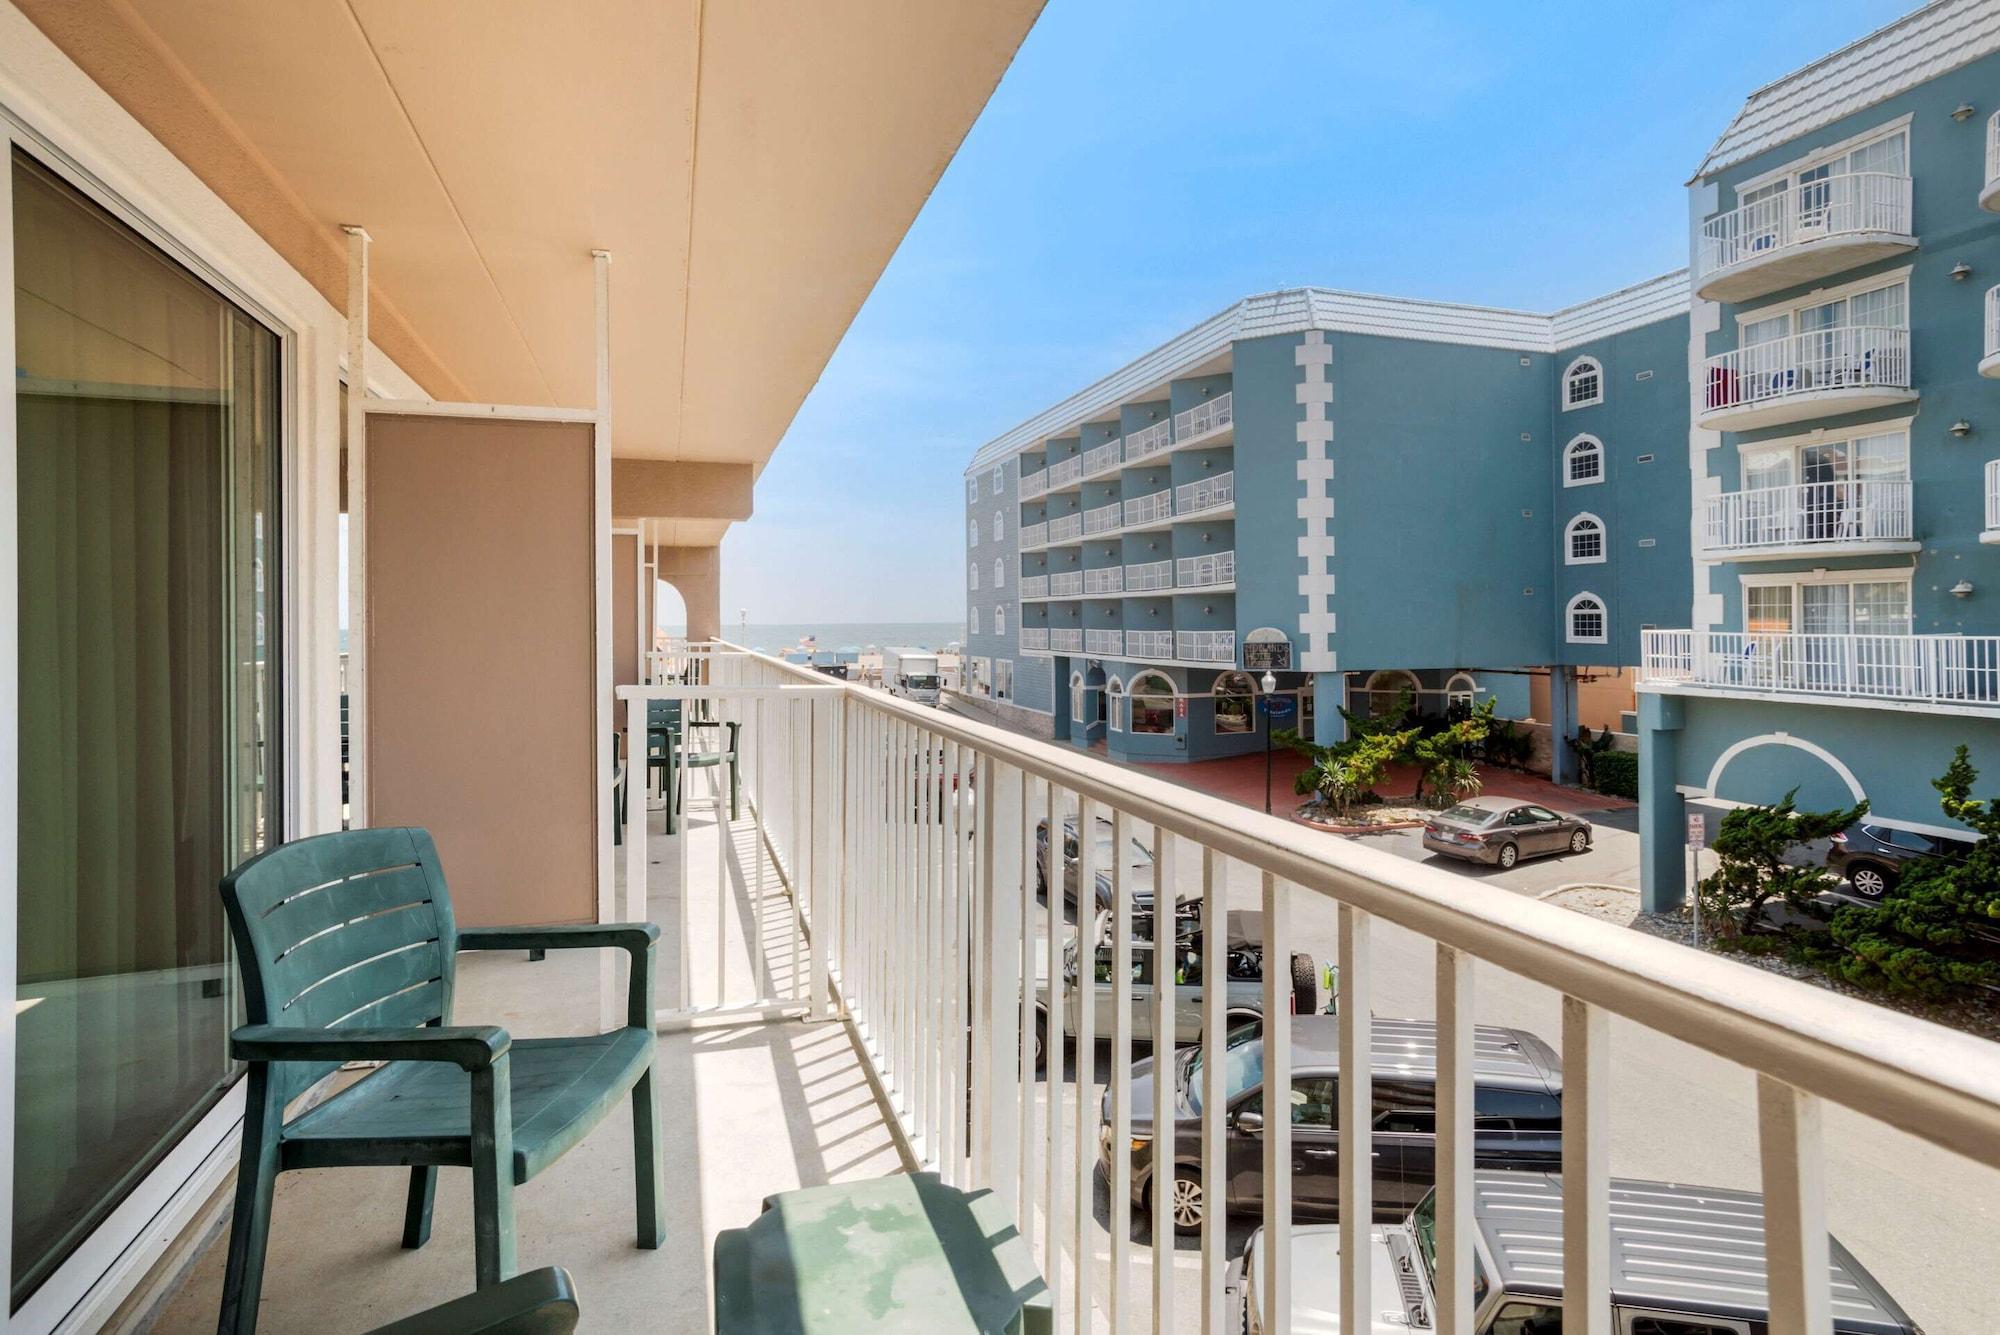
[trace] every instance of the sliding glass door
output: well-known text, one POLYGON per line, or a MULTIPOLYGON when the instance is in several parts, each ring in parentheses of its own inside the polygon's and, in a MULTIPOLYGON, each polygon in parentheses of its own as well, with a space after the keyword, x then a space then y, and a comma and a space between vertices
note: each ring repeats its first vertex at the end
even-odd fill
POLYGON ((16 152, 10 164, 15 267, 20 689, 17 1058, 11 1301, 17 1308, 227 1088, 234 1072, 225 1048, 238 994, 216 886, 228 868, 280 837, 278 490, 279 338, 45 167, 16 152))

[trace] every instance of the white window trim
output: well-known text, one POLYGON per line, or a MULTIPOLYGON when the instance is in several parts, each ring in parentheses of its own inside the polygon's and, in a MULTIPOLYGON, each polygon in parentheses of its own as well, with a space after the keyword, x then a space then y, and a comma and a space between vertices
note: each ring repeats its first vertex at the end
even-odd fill
POLYGON ((1002 603, 994 607, 993 635, 1004 637, 1007 633, 1006 626, 1006 620, 1007 604, 1002 603))
POLYGON ((1605 368, 1601 360, 1591 356, 1578 356, 1566 367, 1560 379, 1559 386, 1560 408, 1564 412, 1602 404, 1605 398, 1606 380, 1605 368), (1597 378, 1597 389, 1594 397, 1582 401, 1570 402, 1569 383, 1575 373, 1586 364, 1595 370, 1597 378))
POLYGON ((1423 689, 1419 678, 1412 672, 1406 669, 1378 669, 1371 673, 1363 689, 1371 694, 1381 690, 1391 689, 1391 682, 1415 696, 1420 695, 1423 689))
POLYGON ((968 564, 969 586, 969 591, 975 592, 979 591, 979 563, 975 560, 968 564))
MULTIPOLYGON (((1897 270, 1890 271, 1830 287, 1817 288, 1786 300, 1755 309, 1738 312, 1736 319, 1739 338, 1743 325, 1783 315, 1796 316, 1797 312, 1837 300, 1849 298, 1900 285, 1907 286, 1914 266, 1905 266, 1897 270)), ((1908 312, 1910 298, 1906 292, 1905 305, 1908 312)))
POLYGON ((1563 482, 1564 488, 1602 484, 1605 480, 1607 457, 1603 442, 1594 435, 1583 433, 1572 439, 1565 447, 1562 456, 1563 482), (1578 479, 1571 475, 1570 460, 1580 453, 1580 448, 1586 444, 1592 447, 1598 461, 1598 471, 1596 476, 1578 479))
POLYGON ((1886 569, 1824 569, 1771 573, 1739 574, 1741 588, 1864 583, 1896 583, 1913 584, 1915 570, 1909 567, 1886 569))
POLYGON ((997 543, 1004 540, 1005 532, 1005 523, 1002 511, 996 510, 993 515, 992 528, 992 540, 997 543))
POLYGON ((1815 149, 1806 155, 1735 183, 1733 191, 1739 201, 1742 195, 1812 167, 1908 129, 1913 122, 1913 113, 1909 113, 1841 141, 1815 149))
POLYGON ((1580 512, 1567 522, 1562 533, 1564 565, 1588 565, 1603 564, 1608 560, 1609 540, 1608 526, 1601 518, 1590 512, 1580 512), (1600 550, 1597 556, 1575 557, 1573 550, 1573 541, 1577 528, 1586 521, 1596 523, 1600 539, 1600 550))
POLYGON ((997 590, 1005 588, 1006 584, 1004 558, 995 557, 993 564, 993 588, 997 590))
POLYGON ((1124 682, 1114 675, 1107 678, 1105 689, 1108 702, 1107 713, 1107 731, 1125 731, 1119 720, 1119 711, 1124 699, 1124 682))
POLYGON ((1609 638, 1609 606, 1605 599, 1591 591, 1583 590, 1574 595, 1565 606, 1564 613, 1565 642, 1573 644, 1606 644, 1609 638), (1602 619, 1604 633, 1595 637, 1577 635, 1574 631, 1574 616, 1579 603, 1587 599, 1595 603, 1602 619))
POLYGON ((1480 688, 1475 678, 1464 672, 1456 672, 1448 679, 1445 688, 1445 694, 1448 700, 1454 695, 1466 695, 1477 696, 1480 692, 1480 688), (1461 681, 1464 685, 1460 686, 1461 681))
POLYGON ((968 620, 968 636, 978 636, 982 634, 980 612, 978 606, 974 605, 969 609, 968 620))

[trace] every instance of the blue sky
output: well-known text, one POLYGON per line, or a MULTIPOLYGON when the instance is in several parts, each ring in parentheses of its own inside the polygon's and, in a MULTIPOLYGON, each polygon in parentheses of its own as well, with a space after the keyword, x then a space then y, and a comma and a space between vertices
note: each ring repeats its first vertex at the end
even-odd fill
POLYGON ((1246 294, 1305 284, 1541 310, 1554 309, 1686 264, 1686 178, 1748 92, 1905 13, 1911 0, 1817 0, 1810 5, 1718 3, 1432 4, 1052 0, 776 451, 756 490, 756 514, 725 539, 724 621, 851 622, 964 618, 963 467, 983 442, 1246 294))

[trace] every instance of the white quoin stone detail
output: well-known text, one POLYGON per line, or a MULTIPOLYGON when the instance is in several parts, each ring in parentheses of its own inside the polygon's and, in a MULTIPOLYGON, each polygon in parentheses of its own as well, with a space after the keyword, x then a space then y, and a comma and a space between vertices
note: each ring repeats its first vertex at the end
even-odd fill
POLYGON ((1296 437, 1305 454, 1296 467, 1301 486, 1296 513, 1305 526, 1297 545, 1303 568, 1298 584, 1303 603, 1298 632, 1304 645, 1299 668, 1307 673, 1335 671, 1332 557, 1334 553, 1332 480, 1334 467, 1330 451, 1333 433, 1329 410, 1333 394, 1328 373, 1333 353, 1322 330, 1308 330, 1295 354, 1295 362, 1303 371, 1296 398, 1303 410, 1296 437))

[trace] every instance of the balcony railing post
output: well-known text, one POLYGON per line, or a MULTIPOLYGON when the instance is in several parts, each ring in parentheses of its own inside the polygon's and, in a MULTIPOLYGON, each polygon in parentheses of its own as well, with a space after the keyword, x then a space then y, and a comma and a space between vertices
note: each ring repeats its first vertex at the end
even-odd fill
MULTIPOLYGON (((1263 1273, 1258 1283, 1262 1335, 1290 1335, 1292 1307, 1291 1270, 1291 1229, 1293 1208, 1290 1100, 1292 1077, 1290 969, 1283 966, 1289 944, 1289 906, 1285 888, 1271 871, 1261 873, 1264 966, 1262 981, 1264 1063, 1262 1074, 1263 1273)), ((1342 962, 1347 944, 1345 910, 1342 906, 1342 962)), ((1367 1318, 1360 1325, 1348 1324, 1342 1328, 1357 1331, 1370 1329, 1367 1318)), ((1344 973, 1341 982, 1343 1003, 1347 995, 1348 980, 1344 973)))
MULTIPOLYGON (((1151 1019, 1154 1126, 1151 1205, 1154 1321, 1155 1335, 1174 1335, 1175 1232, 1173 1206, 1177 1176, 1176 1063, 1172 1060, 1177 1036, 1176 1015, 1180 982, 1176 949, 1174 837, 1156 824, 1153 833, 1153 1014, 1151 1019)), ((1125 860, 1121 846, 1114 855, 1125 860)))
MULTIPOLYGON (((1339 1068, 1337 1126, 1341 1147, 1339 1170, 1341 1305, 1342 1331, 1372 1330, 1375 1306, 1372 1290, 1373 1252, 1370 1240, 1374 1201, 1372 1138, 1372 1047, 1371 918, 1345 902, 1339 906, 1339 1068)), ((1266 973, 1289 973, 1283 966, 1285 956, 1266 949, 1266 973)))
POLYGON ((1036 1212, 1034 1131, 1036 1120, 1034 1042, 1034 1005, 1035 985, 1032 947, 1034 935, 1034 893, 1026 869, 1034 863, 1036 853, 1033 811, 1036 779, 1023 771, 1019 826, 1016 836, 1021 850, 1022 886, 1014 930, 1017 937, 1016 956, 1020 966, 1012 991, 1017 1000, 1020 1105, 1018 1132, 1018 1158, 1020 1175, 1018 1223, 1025 1243, 1032 1250, 1037 1233, 1036 1212))
POLYGON ((1474 1216, 1473 1069, 1475 1042, 1472 958, 1451 946, 1439 945, 1436 950, 1435 1005, 1437 1018, 1436 1149, 1436 1281, 1438 1316, 1436 1335, 1472 1335, 1474 1311, 1474 1216))
MULTIPOLYGON (((1063 834, 1064 792, 1052 781, 1046 785, 1045 819, 1048 836, 1043 849, 1043 883, 1047 888, 1046 930, 1044 934, 1048 1006, 1044 1047, 1045 1133, 1045 1278, 1052 1292, 1059 1295, 1062 1284, 1062 1240, 1067 1220, 1063 1206, 1066 1177, 1064 1159, 1064 1034, 1067 1003, 1062 954, 1062 905, 1066 860, 1063 834)), ((1053 1335, 1061 1335, 1061 1304, 1058 1296, 1051 1303, 1053 1335)), ((1077 901, 1077 920, 1084 918, 1088 887, 1079 879, 1077 901)), ((1078 825, 1079 846, 1090 840, 1089 828, 1078 825)))
POLYGON ((981 978, 982 1038, 987 1049, 986 1097, 978 1102, 982 1134, 984 1179, 1019 1218, 1026 1205, 1020 1193, 1019 1129, 1030 1088, 1020 1077, 1019 1018, 1025 999, 1020 990, 1023 963, 1018 926, 1026 893, 1022 876, 1020 829, 1025 805, 1025 774, 1015 767, 999 765, 988 757, 982 764, 980 836, 985 870, 981 935, 989 948, 981 978))
POLYGON ((1112 809, 1112 953, 1111 984, 1112 1010, 1110 1099, 1112 1118, 1109 1182, 1110 1231, 1109 1322, 1114 1335, 1122 1335, 1131 1321, 1128 1281, 1131 1240, 1131 1111, 1132 957, 1130 889, 1125 850, 1130 837, 1128 816, 1122 809, 1112 809))
MULTIPOLYGON (((1228 1246, 1227 1217, 1222 1204, 1227 1201, 1225 1061, 1221 1060, 1225 1042, 1225 987, 1214 984, 1204 972, 1201 1039, 1206 1055, 1202 1068, 1201 1112, 1202 1216, 1202 1335, 1235 1335, 1225 1299, 1224 1282, 1228 1246)), ((1202 932, 1204 942, 1225 941, 1227 928, 1226 893, 1227 865, 1212 848, 1202 847, 1202 932)))
POLYGON ((1565 1312, 1575 1317, 1570 1335, 1611 1335, 1610 1246, 1608 1154, 1610 1128, 1608 1123, 1609 1031, 1607 1013, 1573 996, 1563 997, 1562 1050, 1563 1063, 1562 1116, 1563 1263, 1565 1312))
POLYGON ((1825 1217, 1825 1193, 1820 1100, 1762 1073, 1757 1080, 1760 1149, 1771 1335, 1812 1335, 1832 1329, 1829 1286, 1830 1254, 1825 1217))
MULTIPOLYGON (((1076 819, 1079 833, 1077 879, 1079 890, 1074 937, 1077 971, 1074 985, 1076 1086, 1074 1217, 1074 1295, 1075 1329, 1082 1335, 1091 1335, 1096 1226, 1094 1133, 1096 1125, 1094 1090, 1096 1070, 1095 979, 1095 889, 1097 873, 1096 804, 1079 793, 1076 819), (1085 886, 1090 907, 1086 911, 1085 886)), ((1052 927, 1060 921, 1059 911, 1050 912, 1052 927)))

